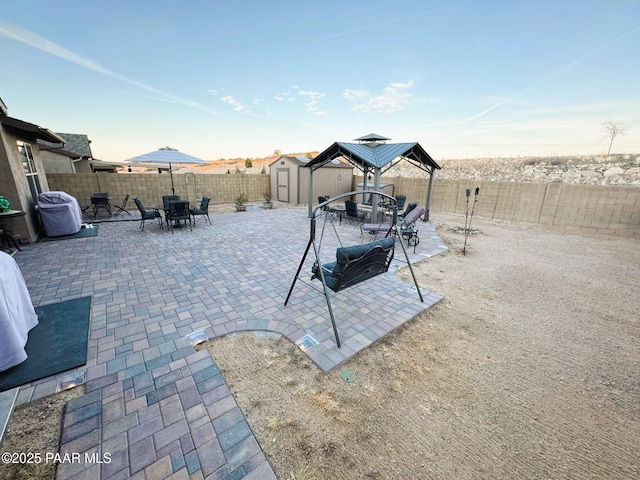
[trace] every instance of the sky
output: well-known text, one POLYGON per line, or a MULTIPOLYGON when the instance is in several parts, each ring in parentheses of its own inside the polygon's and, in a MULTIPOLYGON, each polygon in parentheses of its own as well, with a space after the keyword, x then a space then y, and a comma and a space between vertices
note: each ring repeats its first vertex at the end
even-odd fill
POLYGON ((94 158, 107 161, 120 161, 167 146, 206 160, 267 157, 275 153, 321 152, 337 141, 349 142, 371 132, 390 138, 392 142, 418 142, 435 159, 581 155, 605 154, 610 143, 603 123, 610 121, 626 126, 626 132, 614 140, 612 153, 640 154, 640 0, 488 0, 342 1, 94 0, 12 0, 0 8, 0 95, 11 116, 62 133, 87 134, 94 158))

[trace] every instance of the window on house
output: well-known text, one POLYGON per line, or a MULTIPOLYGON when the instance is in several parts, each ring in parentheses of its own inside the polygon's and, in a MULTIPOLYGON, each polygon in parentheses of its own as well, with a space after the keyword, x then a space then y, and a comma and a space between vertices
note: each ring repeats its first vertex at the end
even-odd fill
POLYGON ((35 164, 32 148, 30 144, 18 140, 18 148, 23 166, 27 179, 34 204, 37 204, 38 196, 42 191, 38 173, 35 164))

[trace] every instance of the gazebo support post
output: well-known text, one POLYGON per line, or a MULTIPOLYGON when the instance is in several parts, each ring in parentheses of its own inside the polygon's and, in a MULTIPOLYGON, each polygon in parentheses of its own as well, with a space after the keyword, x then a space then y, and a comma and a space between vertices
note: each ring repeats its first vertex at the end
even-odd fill
MULTIPOLYGON (((375 192, 372 197, 372 209, 370 222, 377 222, 377 209, 380 196, 375 192)), ((377 193, 380 189, 381 168, 377 167, 374 170, 374 189, 377 193)))
POLYGON ((430 172, 428 185, 427 192, 425 208, 425 212, 423 220, 426 222, 430 220, 430 208, 432 189, 434 176, 434 172, 433 167, 430 172))
POLYGON ((309 168, 309 173, 308 206, 308 217, 312 219, 313 213, 313 168, 309 168))
MULTIPOLYGON (((368 178, 367 180, 368 172, 368 168, 365 164, 365 166, 363 166, 363 192, 366 190, 367 190, 367 184, 368 178)), ((363 203, 366 201, 365 194, 363 193, 361 203, 363 203)))

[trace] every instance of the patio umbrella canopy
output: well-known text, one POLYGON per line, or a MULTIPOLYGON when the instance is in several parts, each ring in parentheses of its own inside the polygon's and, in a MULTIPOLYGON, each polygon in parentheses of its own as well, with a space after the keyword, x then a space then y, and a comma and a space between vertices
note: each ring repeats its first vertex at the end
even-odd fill
POLYGON ((176 149, 167 146, 156 151, 151 152, 128 159, 127 162, 145 163, 152 164, 168 164, 170 173, 172 193, 175 195, 175 191, 172 173, 172 164, 207 164, 208 162, 181 152, 176 149))

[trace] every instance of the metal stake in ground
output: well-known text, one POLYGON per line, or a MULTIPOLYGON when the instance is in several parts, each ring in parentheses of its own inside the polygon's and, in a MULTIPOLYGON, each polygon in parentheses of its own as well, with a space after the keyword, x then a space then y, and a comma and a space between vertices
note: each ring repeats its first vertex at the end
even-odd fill
MULTIPOLYGON (((469 200, 471 192, 471 188, 467 188, 466 191, 466 195, 465 216, 465 221, 463 233, 464 235, 464 243, 466 249, 466 244, 468 232, 468 228, 469 208, 469 200)), ((463 247, 463 254, 465 253, 465 249, 463 247)))
POLYGON ((468 208, 468 204, 470 195, 470 189, 467 189, 466 193, 467 195, 467 205, 465 215, 465 239, 462 253, 466 256, 466 247, 468 236, 471 230, 471 224, 473 216, 475 212, 475 208, 478 201, 479 194, 480 188, 478 185, 475 189, 474 201, 471 212, 469 218, 469 223, 467 228, 466 220, 468 208))

